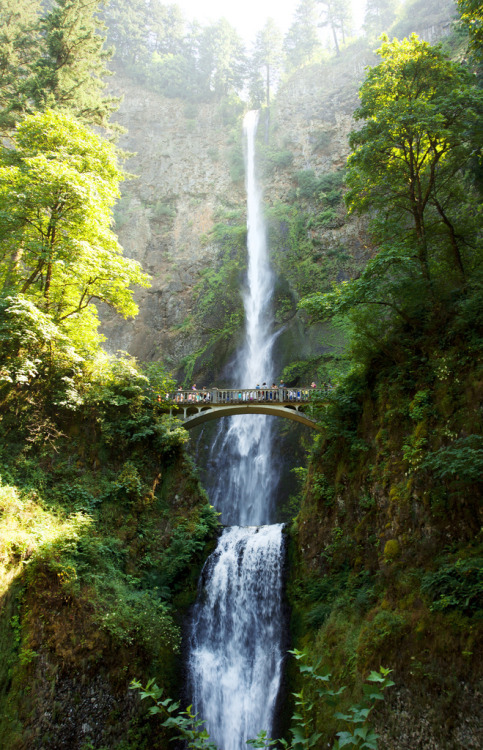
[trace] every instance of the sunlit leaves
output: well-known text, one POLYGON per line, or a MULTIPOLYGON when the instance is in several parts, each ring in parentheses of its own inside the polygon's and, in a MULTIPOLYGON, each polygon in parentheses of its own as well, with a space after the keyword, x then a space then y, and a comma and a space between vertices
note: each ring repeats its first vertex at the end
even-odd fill
POLYGON ((440 46, 432 47, 414 35, 409 39, 388 41, 386 36, 379 51, 382 62, 370 70, 360 90, 361 104, 355 115, 364 125, 351 133, 350 142, 353 152, 348 160, 347 203, 350 210, 370 214, 375 254, 358 278, 338 285, 328 294, 314 294, 300 304, 316 319, 350 314, 358 332, 381 342, 393 324, 416 327, 427 314, 437 295, 445 299, 456 290, 466 289, 478 266, 478 255, 473 248, 478 245, 479 198, 467 171, 483 143, 483 135, 477 125, 483 113, 483 96, 466 69, 446 57, 440 46))
POLYGON ((17 128, 13 141, 14 148, 3 148, 0 158, 0 198, 3 210, 0 216, 0 277, 5 289, 26 294, 59 323, 74 315, 79 316, 95 300, 102 300, 125 316, 137 313, 130 284, 147 284, 147 276, 141 270, 137 262, 124 258, 116 237, 110 228, 112 208, 119 194, 118 184, 122 178, 114 147, 67 115, 48 111, 24 119, 17 128))
POLYGON ((347 202, 350 210, 365 211, 380 208, 399 220, 401 229, 414 236, 422 273, 428 278, 432 272, 428 224, 430 220, 441 225, 447 235, 446 243, 460 274, 464 274, 461 251, 456 240, 456 213, 461 197, 459 189, 466 163, 481 146, 481 136, 474 130, 483 112, 483 98, 464 68, 445 57, 440 47, 433 47, 413 36, 409 39, 389 41, 385 38, 379 52, 383 62, 370 70, 360 91, 361 105, 354 116, 364 122, 363 127, 351 134, 350 142, 353 149, 349 162, 347 202))

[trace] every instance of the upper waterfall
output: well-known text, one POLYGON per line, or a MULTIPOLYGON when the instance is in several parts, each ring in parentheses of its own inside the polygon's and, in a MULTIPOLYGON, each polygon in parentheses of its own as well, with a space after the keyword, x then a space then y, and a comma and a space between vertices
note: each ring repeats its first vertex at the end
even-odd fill
MULTIPOLYGON (((272 522, 275 490, 278 481, 272 466, 271 445, 272 441, 270 416, 233 416, 228 423, 222 423, 211 450, 213 473, 216 478, 211 490, 211 498, 214 505, 222 514, 222 522, 229 525, 258 525, 272 522)), ((244 143, 247 204, 247 272, 246 287, 243 295, 246 321, 245 341, 237 356, 240 372, 236 385, 254 388, 258 383, 270 385, 274 377, 272 357, 274 339, 272 309, 274 278, 269 262, 261 192, 257 178, 255 153, 257 128, 259 116, 258 111, 250 111, 244 117, 244 143)))
POLYGON ((265 226, 263 215, 261 191, 256 177, 255 142, 259 116, 259 111, 249 111, 244 118, 246 176, 245 180, 247 199, 247 242, 248 254, 247 287, 244 297, 244 303, 246 322, 246 338, 241 360, 242 366, 242 385, 249 388, 265 381, 270 386, 273 379, 272 351, 273 345, 271 306, 273 291, 273 274, 269 264, 265 226))

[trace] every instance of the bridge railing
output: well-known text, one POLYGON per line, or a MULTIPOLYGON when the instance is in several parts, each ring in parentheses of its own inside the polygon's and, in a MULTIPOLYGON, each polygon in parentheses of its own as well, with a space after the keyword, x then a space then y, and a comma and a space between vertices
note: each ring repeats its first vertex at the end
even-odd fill
POLYGON ((276 388, 260 388, 251 389, 216 388, 197 390, 179 390, 169 395, 170 400, 184 406, 191 404, 220 404, 253 403, 262 402, 269 403, 280 402, 284 403, 297 402, 308 402, 314 389, 308 388, 288 388, 284 387, 276 388))

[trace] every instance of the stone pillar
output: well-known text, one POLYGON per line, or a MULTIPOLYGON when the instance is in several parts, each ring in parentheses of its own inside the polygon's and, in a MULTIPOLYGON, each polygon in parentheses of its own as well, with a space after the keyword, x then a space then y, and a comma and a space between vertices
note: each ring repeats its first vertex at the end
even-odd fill
POLYGON ((211 391, 211 399, 212 403, 218 403, 218 388, 212 388, 211 391))

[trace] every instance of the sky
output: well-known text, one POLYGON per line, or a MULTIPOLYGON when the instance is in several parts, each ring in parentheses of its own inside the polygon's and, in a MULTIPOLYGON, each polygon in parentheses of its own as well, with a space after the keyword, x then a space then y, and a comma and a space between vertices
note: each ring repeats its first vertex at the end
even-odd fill
MULTIPOLYGON (((212 22, 224 17, 234 26, 247 43, 253 41, 257 32, 262 28, 267 18, 273 18, 283 33, 287 31, 291 23, 295 9, 299 3, 299 0, 177 0, 177 4, 182 8, 187 18, 196 19, 203 23, 212 22)), ((352 0, 354 14, 357 26, 361 25, 363 18, 366 0, 352 0)))

